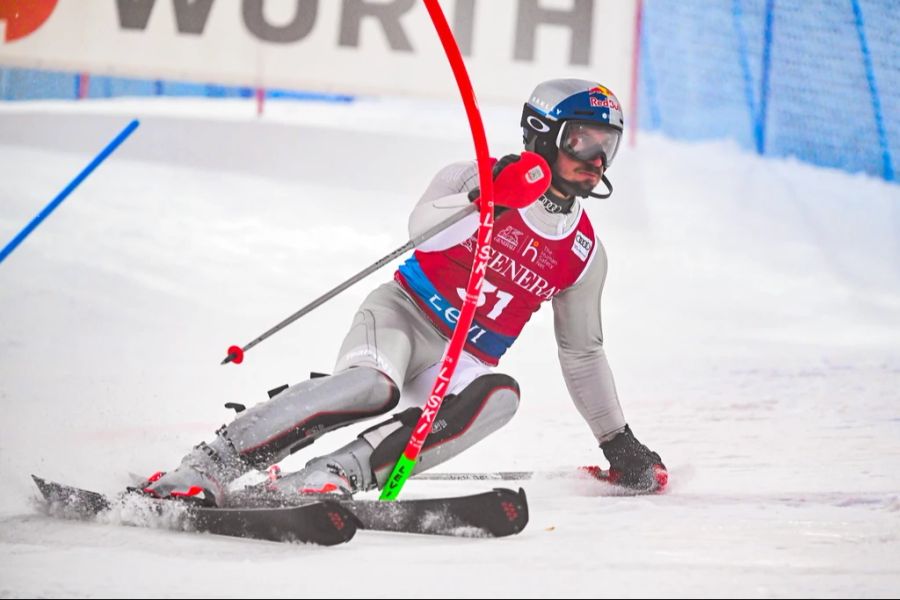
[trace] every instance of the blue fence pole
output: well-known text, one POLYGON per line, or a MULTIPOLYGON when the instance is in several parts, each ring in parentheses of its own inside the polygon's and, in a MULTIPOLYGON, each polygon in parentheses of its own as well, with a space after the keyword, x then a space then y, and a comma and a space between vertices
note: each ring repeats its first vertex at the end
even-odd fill
POLYGON ((30 222, 0 252, 0 264, 4 261, 7 256, 62 203, 69 194, 79 185, 114 151, 118 148, 121 144, 139 125, 139 121, 135 119, 130 122, 61 192, 30 222))
POLYGON ((647 1, 643 7, 643 13, 640 37, 639 35, 641 65, 640 74, 646 95, 646 105, 650 115, 649 130, 659 130, 662 126, 662 120, 659 106, 658 89, 654 63, 651 55, 650 40, 652 35, 647 33, 648 29, 648 22, 653 4, 647 1))
POLYGON ((774 6, 775 0, 767 0, 766 5, 764 33, 764 41, 761 70, 759 109, 756 125, 756 133, 757 151, 761 156, 765 152, 767 112, 769 93, 770 67, 774 6))
POLYGON ((872 60, 865 34, 862 11, 858 0, 851 0, 862 55, 869 89, 883 162, 883 175, 886 181, 894 181, 893 165, 886 133, 880 99, 877 88, 872 60))
POLYGON ((750 128, 752 132, 757 149, 759 152, 759 145, 757 121, 758 117, 755 100, 751 69, 749 63, 749 51, 745 32, 742 24, 743 16, 742 0, 732 0, 732 18, 737 40, 740 66, 743 78, 745 99, 748 109, 750 128))

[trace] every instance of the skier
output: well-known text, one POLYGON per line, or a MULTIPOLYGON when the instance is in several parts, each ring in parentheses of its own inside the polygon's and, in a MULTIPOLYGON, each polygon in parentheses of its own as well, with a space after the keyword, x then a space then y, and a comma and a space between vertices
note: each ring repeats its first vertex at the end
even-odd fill
MULTIPOLYGON (((611 480, 638 491, 654 491, 667 485, 667 471, 658 454, 639 442, 625 420, 603 348, 600 301, 607 270, 607 256, 581 203, 581 197, 608 197, 613 190, 606 174, 616 155, 623 131, 623 114, 617 98, 604 86, 578 79, 556 79, 539 84, 523 107, 524 154, 506 156, 495 164, 495 223, 486 278, 463 354, 415 472, 421 472, 454 457, 509 422, 518 408, 520 392, 515 378, 493 370, 531 316, 545 301, 552 301, 558 354, 568 391, 609 461, 611 480), (517 187, 516 176, 536 165, 545 170, 542 186, 517 187), (607 189, 602 195, 592 192, 601 181, 607 189)), ((394 280, 377 287, 363 302, 340 349, 333 375, 313 378, 280 391, 218 430, 213 440, 195 447, 174 471, 153 475, 143 488, 146 493, 163 498, 180 498, 211 506, 225 504, 228 484, 251 469, 265 469, 330 431, 401 408, 393 416, 369 428, 342 449, 310 460, 302 470, 271 480, 268 488, 283 495, 326 493, 346 495, 383 486, 408 439, 435 380, 445 348, 459 313, 475 251, 478 214, 472 214, 419 246, 395 273, 394 280)), ((449 165, 438 172, 409 217, 409 230, 414 237, 479 198, 477 165, 473 160, 449 165)))

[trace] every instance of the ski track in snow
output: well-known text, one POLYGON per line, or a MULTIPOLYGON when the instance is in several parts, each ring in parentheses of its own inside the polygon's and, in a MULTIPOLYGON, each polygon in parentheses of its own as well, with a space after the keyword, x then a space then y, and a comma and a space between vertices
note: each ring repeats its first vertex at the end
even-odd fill
MULTIPOLYGON (((615 196, 587 205, 611 261, 603 302, 605 344, 626 416, 640 439, 659 452, 670 469, 670 489, 656 496, 622 496, 600 481, 543 479, 505 484, 527 490, 532 521, 521 535, 499 540, 441 538, 360 531, 350 545, 320 548, 117 525, 135 515, 109 515, 103 524, 51 519, 37 504, 29 473, 111 494, 131 483, 129 474, 171 468, 185 451, 232 417, 223 402, 253 403, 278 384, 299 382, 311 370, 328 371, 356 307, 371 287, 391 276, 389 266, 254 349, 240 367, 218 365, 229 344, 245 342, 405 241, 407 212, 439 166, 472 155, 462 108, 448 103, 367 100, 347 105, 270 103, 266 118, 255 120, 251 102, 164 99, 0 105, 0 244, 12 238, 132 116, 142 117, 142 127, 0 266, 0 593, 1 597, 644 597, 897 597, 900 586, 900 187, 871 178, 746 154, 729 142, 681 143, 642 133, 637 149, 623 148, 611 172, 615 196)), ((550 469, 604 461, 561 382, 548 307, 536 315, 501 366, 522 383, 523 404, 511 424, 442 468, 448 471, 550 469)), ((518 108, 482 106, 494 155, 517 150, 518 108)), ((411 481, 403 493, 410 498, 485 490, 500 482, 411 481)), ((330 435, 281 465, 287 470, 342 444, 362 426, 330 435)))

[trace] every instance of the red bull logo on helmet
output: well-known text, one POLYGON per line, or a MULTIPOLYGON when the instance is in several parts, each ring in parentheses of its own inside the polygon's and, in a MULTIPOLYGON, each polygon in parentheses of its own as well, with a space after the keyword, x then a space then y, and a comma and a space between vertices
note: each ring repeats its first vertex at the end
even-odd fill
POLYGON ((617 111, 621 110, 619 103, 614 100, 609 98, 605 98, 601 99, 591 96, 589 97, 590 105, 593 107, 599 107, 610 108, 617 111))
POLYGON ((589 96, 589 102, 592 107, 609 108, 617 111, 621 111, 621 108, 614 94, 609 89, 602 85, 598 84, 588 90, 589 96), (603 98, 597 98, 595 95, 603 96, 603 98))
POLYGON ((615 96, 609 89, 604 86, 597 84, 596 86, 588 90, 589 93, 594 94, 594 93, 599 94, 606 96, 615 96))

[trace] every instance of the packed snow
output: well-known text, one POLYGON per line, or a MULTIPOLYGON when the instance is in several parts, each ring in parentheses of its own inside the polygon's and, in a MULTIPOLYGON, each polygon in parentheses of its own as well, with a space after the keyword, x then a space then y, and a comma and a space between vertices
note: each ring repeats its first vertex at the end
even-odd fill
MULTIPOLYGON (((897 597, 900 582, 900 186, 882 180, 747 154, 731 142, 682 143, 640 132, 637 145, 623 148, 610 172, 615 194, 586 204, 611 261, 603 302, 605 344, 626 416, 639 439, 660 453, 671 474, 667 493, 640 497, 618 496, 600 482, 540 479, 523 483, 530 501, 531 523, 520 535, 497 540, 426 537, 361 531, 350 544, 326 548, 54 519, 41 512, 30 474, 114 494, 138 476, 173 467, 186 451, 233 417, 224 402, 254 403, 279 384, 300 382, 311 371, 329 371, 354 312, 369 289, 392 276, 389 266, 248 352, 244 364, 219 366, 228 345, 246 343, 305 304, 407 241, 406 215, 437 168, 475 155, 460 104, 365 97, 355 103, 270 103, 261 119, 250 101, 178 99, 0 104, 0 245, 5 244, 134 116, 143 121, 136 133, 0 266, 0 597, 163 597, 897 597)), ((558 369, 550 306, 539 312, 500 365, 524 390, 520 411, 506 428, 439 469, 445 471, 544 469, 605 462, 569 398, 558 369)), ((493 155, 520 150, 517 106, 483 106, 493 155)), ((410 481, 401 497, 461 494, 493 487, 490 482, 410 481)), ((349 440, 362 426, 329 435, 281 465, 288 470, 349 440)))

